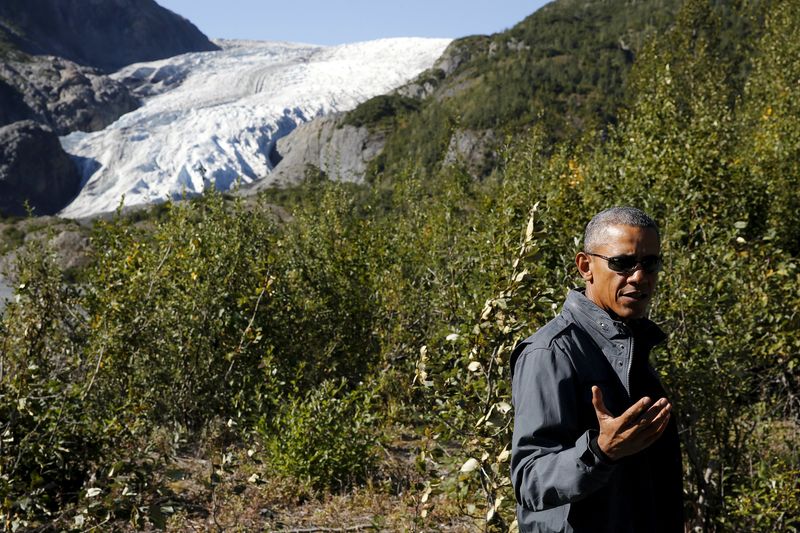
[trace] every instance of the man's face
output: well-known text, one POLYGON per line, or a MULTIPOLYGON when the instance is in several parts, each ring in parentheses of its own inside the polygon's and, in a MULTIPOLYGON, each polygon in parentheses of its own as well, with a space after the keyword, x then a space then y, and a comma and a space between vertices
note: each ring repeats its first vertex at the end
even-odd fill
MULTIPOLYGON (((586 296, 598 306, 623 321, 643 317, 656 289, 658 272, 646 273, 641 267, 629 274, 617 272, 610 269, 607 261, 599 257, 580 252, 576 258, 579 270, 586 283, 586 296)), ((656 231, 651 228, 642 228, 623 225, 606 226, 601 244, 590 252, 609 257, 625 255, 636 257, 639 261, 646 256, 660 255, 660 243, 656 231)))

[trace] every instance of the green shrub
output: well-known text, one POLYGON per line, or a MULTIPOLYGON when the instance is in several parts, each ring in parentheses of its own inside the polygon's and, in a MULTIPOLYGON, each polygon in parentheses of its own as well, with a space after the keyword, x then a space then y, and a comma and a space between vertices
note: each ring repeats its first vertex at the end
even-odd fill
POLYGON ((91 359, 101 361, 99 386, 114 407, 158 423, 177 423, 197 428, 215 417, 236 417, 258 409, 259 384, 263 382, 261 359, 270 352, 263 340, 263 315, 271 294, 274 277, 266 265, 272 238, 272 224, 267 215, 246 211, 239 205, 226 206, 221 195, 213 192, 199 200, 170 206, 152 230, 138 229, 123 218, 98 224, 92 243, 98 255, 85 280, 85 304, 92 330, 86 349, 91 359))
POLYGON ((730 511, 729 516, 720 518, 721 523, 731 531, 776 531, 795 532, 800 531, 800 472, 795 464, 788 464, 781 461, 770 462, 762 460, 753 466, 750 480, 737 487, 734 495, 726 497, 726 506, 730 511))
POLYGON ((378 359, 375 335, 372 328, 376 306, 373 284, 378 258, 373 256, 374 228, 366 206, 360 206, 346 185, 320 183, 314 199, 297 209, 292 223, 283 228, 269 254, 264 256, 274 280, 269 301, 265 303, 265 332, 275 349, 274 370, 279 381, 296 384, 301 390, 314 387, 325 380, 342 378, 360 382, 378 359))
POLYGON ((284 400, 273 418, 262 422, 260 431, 269 455, 270 464, 276 472, 293 477, 316 490, 334 489, 339 490, 364 481, 376 462, 375 445, 377 441, 374 408, 369 391, 362 387, 347 391, 347 381, 327 380, 305 393, 297 393, 284 400))
POLYGON ((6 310, 0 332, 0 521, 6 529, 20 527, 56 511, 74 501, 80 488, 89 476, 92 462, 97 458, 107 442, 103 421, 94 397, 89 394, 93 367, 80 350, 84 324, 76 303, 77 291, 63 284, 53 253, 35 241, 22 251, 18 261, 16 297, 6 310))

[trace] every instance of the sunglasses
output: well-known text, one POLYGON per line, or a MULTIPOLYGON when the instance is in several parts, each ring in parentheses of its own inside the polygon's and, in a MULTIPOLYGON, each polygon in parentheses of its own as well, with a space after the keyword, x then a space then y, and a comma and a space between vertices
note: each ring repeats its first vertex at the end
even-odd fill
POLYGON ((630 275, 640 268, 646 273, 650 274, 659 272, 663 265, 661 256, 655 255, 651 255, 638 259, 632 255, 622 255, 609 257, 594 253, 584 252, 588 255, 598 257, 607 261, 609 269, 615 272, 630 275))

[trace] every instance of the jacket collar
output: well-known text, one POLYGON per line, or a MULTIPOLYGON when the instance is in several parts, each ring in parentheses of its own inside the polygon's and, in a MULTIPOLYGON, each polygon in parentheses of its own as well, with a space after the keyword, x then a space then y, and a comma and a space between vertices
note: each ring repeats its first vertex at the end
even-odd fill
POLYGON ((586 297, 584 289, 571 289, 564 304, 564 310, 570 313, 577 324, 598 341, 602 339, 606 342, 623 338, 630 338, 635 337, 637 341, 646 343, 648 349, 666 340, 666 334, 654 323, 647 318, 643 318, 631 321, 627 324, 612 318, 608 313, 586 297))

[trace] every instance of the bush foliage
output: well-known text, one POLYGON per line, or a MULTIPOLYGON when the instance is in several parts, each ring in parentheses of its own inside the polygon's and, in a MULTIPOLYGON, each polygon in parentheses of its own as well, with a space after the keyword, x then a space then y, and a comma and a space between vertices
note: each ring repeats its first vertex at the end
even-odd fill
MULTIPOLYGON (((422 508, 437 494, 453 499, 491 528, 512 528, 515 508, 507 472, 512 412, 508 360, 515 343, 552 318, 569 287, 578 283, 572 267, 583 226, 598 209, 628 203, 647 209, 661 223, 665 269, 650 315, 671 335, 667 347, 654 353, 655 363, 676 405, 683 443, 688 526, 706 531, 797 531, 800 459, 800 281, 797 208, 800 72, 797 50, 800 4, 768 1, 722 6, 703 0, 688 0, 672 30, 644 47, 629 80, 629 107, 614 127, 557 145, 543 123, 508 145, 501 169, 479 182, 457 166, 442 166, 433 177, 410 166, 363 186, 312 181, 280 194, 292 216, 281 222, 267 205, 247 206, 213 192, 195 201, 166 206, 157 220, 135 222, 122 216, 95 225, 93 262, 76 285, 65 284, 47 249, 35 246, 19 259, 16 300, 6 310, 0 332, 0 515, 5 527, 87 527, 121 519, 141 527, 157 464, 159 435, 172 434, 191 440, 223 422, 228 444, 263 448, 271 471, 298 479, 313 492, 338 491, 380 475, 381 448, 398 424, 437 443, 420 455, 422 508), (749 28, 736 48, 729 39, 731 16, 749 28)), ((395 112, 377 101, 374 113, 384 118, 395 112)))

